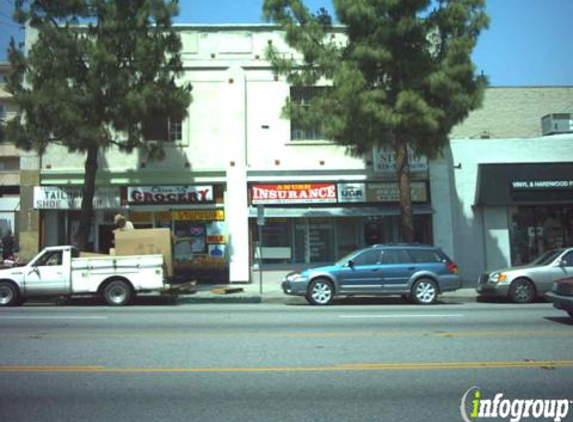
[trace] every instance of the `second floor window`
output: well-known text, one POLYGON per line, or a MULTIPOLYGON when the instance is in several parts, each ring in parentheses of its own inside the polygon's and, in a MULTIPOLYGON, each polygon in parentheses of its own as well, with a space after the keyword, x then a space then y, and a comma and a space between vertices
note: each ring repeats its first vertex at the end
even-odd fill
MULTIPOLYGON (((291 140, 323 140, 325 138, 322 126, 320 122, 316 122, 311 124, 305 124, 294 116, 291 119, 291 140)), ((301 113, 307 113, 310 107, 311 100, 323 89, 327 87, 291 87, 290 92, 290 99, 292 103, 300 105, 302 109, 301 113)))
POLYGON ((160 117, 157 117, 146 123, 143 130, 144 136, 146 140, 175 142, 182 141, 182 123, 180 119, 160 117))

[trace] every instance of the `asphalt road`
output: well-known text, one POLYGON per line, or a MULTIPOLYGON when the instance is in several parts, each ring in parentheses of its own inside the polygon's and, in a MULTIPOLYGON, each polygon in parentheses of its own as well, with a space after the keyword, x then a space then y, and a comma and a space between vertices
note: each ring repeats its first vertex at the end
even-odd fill
MULTIPOLYGON (((573 419, 573 321, 549 304, 515 305, 500 303, 446 304, 424 307, 382 301, 367 305, 343 304, 318 309, 301 303, 281 304, 196 304, 153 306, 143 305, 116 309, 103 306, 28 306, 0 309, 0 421, 405 421, 462 421, 461 398, 468 392, 463 412, 470 414, 477 386, 483 399, 493 399, 496 394, 503 394, 502 399, 565 400, 567 414, 561 420, 573 419)), ((504 418, 472 418, 467 420, 511 420, 511 414, 504 418)), ((519 420, 556 420, 556 415, 547 418, 519 420)))

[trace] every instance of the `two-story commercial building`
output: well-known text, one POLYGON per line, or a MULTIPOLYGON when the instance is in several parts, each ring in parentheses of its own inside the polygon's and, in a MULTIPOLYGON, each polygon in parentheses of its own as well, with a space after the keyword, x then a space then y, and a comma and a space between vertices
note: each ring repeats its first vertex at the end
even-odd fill
MULTIPOLYGON (((257 279, 258 259, 262 256, 266 277, 278 280, 287 270, 332 261, 356 248, 370 244, 399 241, 399 211, 393 152, 380 149, 358 159, 323 137, 320 128, 304 129, 280 114, 286 98, 304 103, 312 93, 312 87, 296 90, 274 74, 264 55, 270 40, 281 51, 292 54, 277 27, 269 25, 186 25, 178 27, 182 40, 185 71, 179 82, 193 84, 193 101, 184 120, 158 122, 158 137, 165 145, 166 159, 154 162, 141 155, 108 151, 100 156, 91 241, 94 250, 105 252, 110 248, 114 214, 123 212, 139 227, 171 227, 175 238, 174 256, 179 267, 193 271, 216 271, 226 269, 231 282, 248 282, 257 279)), ((526 260, 543 249, 573 242, 572 205, 569 166, 573 166, 573 133, 573 129, 542 137, 541 117, 550 114, 573 112, 573 87, 550 88, 489 88, 483 109, 477 111, 451 133, 451 144, 438 159, 411 156, 412 191, 416 241, 439 245, 459 264, 462 276, 469 284, 485 269, 526 260), (551 232, 553 241, 545 240, 551 232)), ((42 245, 73 242, 78 225, 84 157, 53 146, 40 158, 39 183, 33 188, 33 211, 39 213, 38 235, 42 245)))

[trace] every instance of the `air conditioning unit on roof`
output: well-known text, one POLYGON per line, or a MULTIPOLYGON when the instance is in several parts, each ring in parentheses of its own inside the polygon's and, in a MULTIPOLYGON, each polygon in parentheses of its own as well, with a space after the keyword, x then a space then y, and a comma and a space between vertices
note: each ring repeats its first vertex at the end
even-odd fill
POLYGON ((567 133, 573 133, 573 113, 555 113, 543 116, 541 121, 542 129, 542 135, 549 135, 567 133))

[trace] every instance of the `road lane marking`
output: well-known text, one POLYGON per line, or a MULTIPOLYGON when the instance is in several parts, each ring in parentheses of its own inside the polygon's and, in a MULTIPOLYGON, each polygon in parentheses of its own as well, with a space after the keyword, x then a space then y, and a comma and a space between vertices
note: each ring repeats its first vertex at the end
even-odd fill
POLYGON ((50 373, 74 372, 79 373, 128 373, 132 374, 159 373, 271 373, 282 372, 286 373, 293 372, 335 372, 358 371, 381 371, 444 370, 491 369, 529 369, 536 368, 553 369, 559 367, 567 368, 573 366, 573 361, 569 360, 563 361, 539 361, 527 360, 525 361, 491 362, 437 362, 405 363, 360 363, 342 364, 327 366, 289 366, 269 367, 185 368, 123 368, 100 366, 0 366, 0 373, 35 373, 39 372, 50 373))
POLYGON ((67 320, 104 320, 109 318, 106 316, 0 316, 0 319, 21 320, 58 320, 62 319, 67 320))
POLYGON ((355 318, 357 319, 362 318, 444 318, 455 317, 459 318, 464 316, 461 314, 405 314, 399 315, 401 314, 396 315, 392 314, 391 315, 387 314, 365 314, 361 315, 339 315, 339 318, 346 318, 350 319, 355 318))

